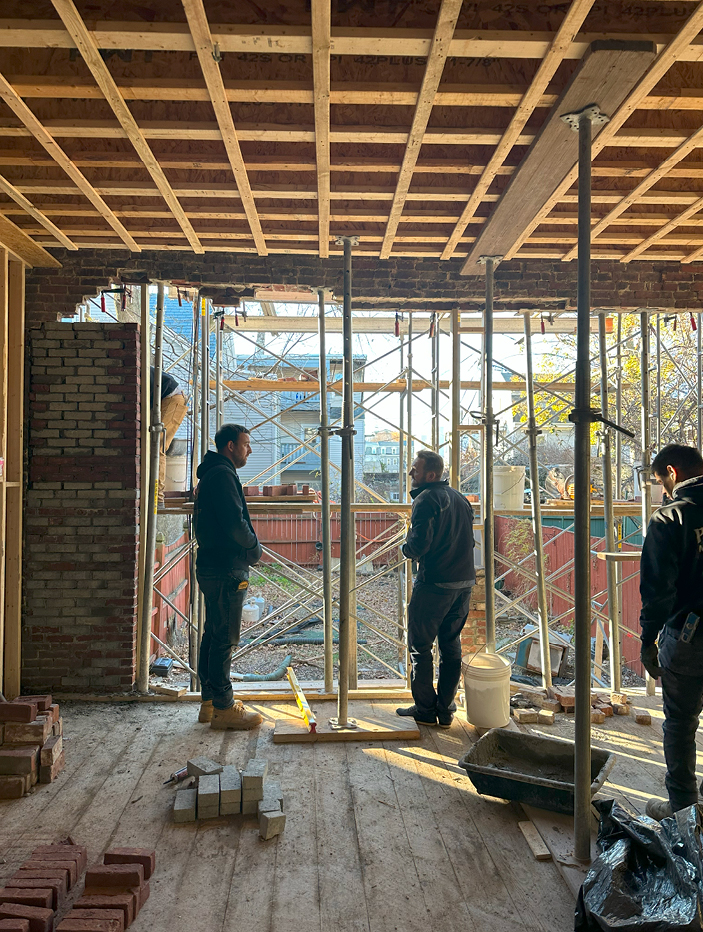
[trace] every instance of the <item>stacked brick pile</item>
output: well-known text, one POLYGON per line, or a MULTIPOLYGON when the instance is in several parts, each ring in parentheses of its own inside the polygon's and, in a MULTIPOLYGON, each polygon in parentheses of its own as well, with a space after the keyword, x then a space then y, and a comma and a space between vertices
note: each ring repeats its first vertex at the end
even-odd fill
POLYGON ((30 360, 29 481, 26 499, 25 598, 22 682, 35 692, 54 690, 101 692, 129 689, 134 681, 136 644, 137 542, 139 478, 139 333, 136 324, 53 323, 30 330, 30 360))
POLYGON ((154 850, 135 848, 114 848, 105 853, 103 865, 87 869, 84 892, 56 928, 56 932, 123 932, 134 920, 149 897, 150 891, 149 880, 155 868, 155 854, 154 850))
POLYGON ((468 617, 461 635, 462 656, 471 655, 485 648, 486 638, 485 593, 485 571, 481 569, 476 571, 476 583, 473 587, 468 617))
POLYGON ((251 759, 243 771, 231 765, 223 766, 204 757, 188 761, 188 771, 197 781, 195 787, 181 789, 176 792, 173 811, 174 821, 180 823, 235 814, 254 815, 258 817, 260 836, 266 840, 279 834, 284 830, 286 819, 280 782, 267 780, 268 764, 264 759, 251 759))
POLYGON ((0 929, 4 932, 53 932, 57 915, 65 906, 66 898, 76 885, 87 865, 87 848, 72 844, 56 844, 36 848, 30 857, 0 891, 0 929))
POLYGON ((51 695, 23 696, 11 702, 0 702, 0 799, 13 799, 23 797, 36 783, 51 783, 63 769, 65 762, 63 746, 63 724, 58 703, 52 703, 51 695))

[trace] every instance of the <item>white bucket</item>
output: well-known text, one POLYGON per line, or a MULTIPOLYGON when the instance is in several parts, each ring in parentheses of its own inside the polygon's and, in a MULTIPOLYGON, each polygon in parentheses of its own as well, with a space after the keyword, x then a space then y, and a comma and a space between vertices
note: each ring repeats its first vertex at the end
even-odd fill
POLYGON ((248 602, 243 605, 242 612, 242 621, 248 624, 253 624, 259 620, 260 614, 259 606, 252 602, 248 602))
POLYGON ((494 484, 494 508, 502 510, 522 510, 524 505, 525 479, 525 466, 511 466, 499 464, 495 464, 493 468, 494 484))
POLYGON ((166 456, 166 466, 165 491, 183 491, 186 487, 186 455, 166 456))
POLYGON ((510 722, 510 687, 511 665, 505 658, 498 654, 480 653, 473 656, 468 655, 462 659, 462 671, 464 675, 465 697, 465 704, 467 719, 473 725, 480 728, 491 728, 504 727, 510 722))

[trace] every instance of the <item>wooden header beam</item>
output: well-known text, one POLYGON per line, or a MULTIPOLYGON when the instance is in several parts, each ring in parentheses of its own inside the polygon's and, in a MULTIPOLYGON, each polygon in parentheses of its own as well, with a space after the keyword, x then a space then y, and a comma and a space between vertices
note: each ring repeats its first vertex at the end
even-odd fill
MULTIPOLYGON (((232 314, 224 317, 225 324, 232 332, 297 333, 318 333, 317 317, 291 316, 248 316, 246 320, 239 314, 237 324, 232 314)), ((371 333, 393 335, 395 326, 394 318, 366 317, 354 315, 354 331, 358 333, 371 333)), ((524 330, 522 317, 510 318, 495 317, 494 322, 495 333, 522 334, 524 330)), ((547 334, 576 333, 576 321, 575 317, 555 317, 553 325, 545 321, 547 334)), ((467 334, 483 334, 483 325, 480 319, 464 317, 460 332, 467 334)), ((326 316, 326 328, 328 333, 342 333, 342 317, 326 316)), ((537 317, 531 319, 532 332, 538 335, 541 331, 541 319, 537 317)), ((440 319, 438 324, 442 333, 450 333, 450 325, 448 319, 440 319)), ((400 321, 400 335, 407 336, 408 326, 407 321, 400 321)), ((598 329, 597 319, 593 318, 591 324, 594 334, 598 329)), ((415 332, 417 335, 417 322, 415 332)))
POLYGON ((317 187, 319 243, 318 249, 320 258, 329 258, 330 220, 330 101, 331 66, 330 61, 331 35, 331 6, 329 0, 312 0, 311 10, 312 26, 312 51, 317 187))

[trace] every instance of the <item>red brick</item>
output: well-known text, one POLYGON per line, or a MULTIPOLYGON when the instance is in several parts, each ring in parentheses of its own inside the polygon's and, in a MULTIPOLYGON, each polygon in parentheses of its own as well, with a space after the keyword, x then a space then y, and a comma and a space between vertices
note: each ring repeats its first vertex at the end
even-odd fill
POLYGON ((32 854, 32 858, 44 861, 49 860, 72 861, 76 862, 79 874, 87 867, 87 849, 85 846, 73 844, 56 844, 54 845, 40 846, 35 849, 32 854))
POLYGON ((46 711, 52 706, 52 697, 49 693, 44 695, 37 695, 21 696, 14 700, 15 703, 29 702, 36 703, 38 711, 46 711))
MULTIPOLYGON (((64 769, 65 763, 65 753, 63 750, 52 764, 44 765, 40 765, 39 778, 39 782, 43 784, 51 783, 59 774, 64 769)), ((59 735, 58 740, 62 739, 59 735)))
POLYGON ((0 722, 17 722, 24 723, 33 722, 37 717, 37 713, 38 709, 36 703, 13 701, 15 702, 0 702, 0 722))
POLYGON ((50 865, 40 864, 41 865, 29 868, 25 866, 21 867, 17 873, 13 876, 12 880, 17 880, 23 878, 46 881, 42 885, 47 887, 51 887, 55 884, 59 885, 61 897, 65 897, 70 885, 70 875, 68 870, 62 867, 57 868, 50 865))
POLYGON ((85 880, 85 892, 89 893, 96 888, 107 888, 119 891, 125 891, 131 888, 139 888, 144 882, 144 870, 141 864, 113 864, 94 867, 87 870, 85 880))
POLYGON ((0 919, 0 932, 29 932, 30 927, 28 919, 22 919, 18 918, 16 919, 0 919))
POLYGON ((46 908, 27 906, 16 904, 5 903, 0 905, 0 919, 6 918, 13 919, 26 919, 29 923, 29 932, 52 932, 54 914, 52 910, 46 908))
POLYGON ((124 932, 125 927, 124 922, 124 912, 120 909, 97 909, 78 909, 74 908, 63 918, 68 919, 99 920, 101 919, 110 920, 118 924, 118 932, 124 932))
POLYGON ((75 909, 121 909, 124 916, 125 929, 133 922, 137 909, 137 898, 135 894, 129 891, 125 893, 116 893, 102 892, 82 895, 74 904, 75 909))
POLYGON ((0 748, 0 775, 20 775, 36 773, 39 747, 17 747, 9 748, 4 746, 0 748))
POLYGON ((52 868, 53 869, 63 869, 67 871, 69 876, 67 887, 69 891, 76 883, 80 873, 77 863, 74 861, 62 861, 51 859, 44 859, 39 856, 32 855, 32 858, 23 865, 19 870, 29 869, 31 870, 52 868))
POLYGON ((52 703, 49 709, 45 711, 38 712, 37 717, 48 717, 52 724, 58 720, 60 712, 60 708, 58 703, 52 703))
POLYGON ((5 724, 5 744, 24 745, 34 744, 43 745, 50 734, 52 729, 52 723, 45 717, 27 723, 9 722, 5 724))
POLYGON ((56 932, 120 932, 121 927, 119 921, 111 919, 105 919, 89 918, 85 919, 68 916, 56 926, 56 932))
POLYGON ((153 849, 135 848, 114 848, 107 851, 104 856, 104 864, 128 864, 137 863, 141 864, 144 869, 144 879, 149 880, 155 868, 155 852, 153 849))
POLYGON ((32 785, 31 777, 28 773, 27 775, 5 776, 0 776, 0 799, 17 799, 23 797, 32 785))
POLYGON ((55 910, 59 908, 65 897, 67 892, 67 885, 64 877, 42 878, 27 877, 22 875, 30 872, 17 872, 8 882, 9 887, 20 889, 50 889, 52 893, 52 899, 51 908, 55 910))
POLYGON ((6 887, 0 891, 0 904, 5 903, 18 903, 28 906, 41 907, 51 909, 53 908, 53 890, 46 888, 37 888, 31 889, 20 887, 21 888, 6 887))
POLYGON ((61 754, 63 749, 63 740, 62 736, 52 736, 47 739, 40 752, 40 766, 51 766, 61 754))

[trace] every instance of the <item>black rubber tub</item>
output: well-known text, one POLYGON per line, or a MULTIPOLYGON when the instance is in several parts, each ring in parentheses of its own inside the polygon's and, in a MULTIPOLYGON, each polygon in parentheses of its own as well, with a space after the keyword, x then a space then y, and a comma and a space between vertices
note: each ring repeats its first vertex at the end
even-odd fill
MULTIPOLYGON (((465 770, 479 793, 488 796, 519 801, 539 808, 569 814, 574 812, 574 742, 514 732, 508 729, 493 729, 478 740, 458 763, 465 770)), ((603 785, 615 762, 615 754, 591 747, 591 795, 595 794, 603 785)))

